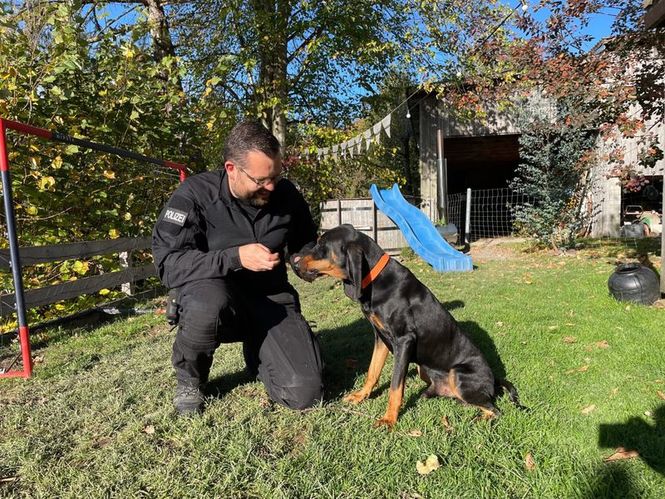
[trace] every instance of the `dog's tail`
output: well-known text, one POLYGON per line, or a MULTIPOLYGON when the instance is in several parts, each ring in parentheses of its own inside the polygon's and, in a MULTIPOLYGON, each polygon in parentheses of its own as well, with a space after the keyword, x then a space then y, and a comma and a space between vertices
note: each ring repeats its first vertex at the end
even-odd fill
POLYGON ((528 408, 520 403, 518 392, 512 383, 505 379, 497 379, 495 382, 495 392, 498 396, 503 390, 508 394, 509 398, 514 405, 518 408, 522 410, 528 410, 528 408))

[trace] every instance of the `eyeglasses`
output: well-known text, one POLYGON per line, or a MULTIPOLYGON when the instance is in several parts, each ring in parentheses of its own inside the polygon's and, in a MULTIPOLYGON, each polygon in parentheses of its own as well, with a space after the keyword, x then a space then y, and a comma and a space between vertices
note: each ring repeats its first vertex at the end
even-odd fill
POLYGON ((238 166, 238 170, 242 171, 247 177, 259 187, 263 187, 271 183, 275 186, 282 178, 281 174, 275 175, 275 176, 258 179, 252 176, 248 173, 242 168, 238 166))

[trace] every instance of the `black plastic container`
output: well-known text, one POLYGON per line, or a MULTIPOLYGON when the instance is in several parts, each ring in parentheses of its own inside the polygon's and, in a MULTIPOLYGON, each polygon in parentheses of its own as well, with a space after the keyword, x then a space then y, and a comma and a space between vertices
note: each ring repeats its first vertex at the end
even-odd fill
POLYGON ((629 263, 619 265, 614 272, 608 279, 608 286, 610 293, 618 300, 650 305, 660 298, 659 280, 657 274, 652 270, 638 263, 629 263))

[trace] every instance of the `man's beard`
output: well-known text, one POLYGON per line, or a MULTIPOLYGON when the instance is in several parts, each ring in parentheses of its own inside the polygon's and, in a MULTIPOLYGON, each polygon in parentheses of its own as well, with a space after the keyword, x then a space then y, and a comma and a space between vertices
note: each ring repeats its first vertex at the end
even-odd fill
POLYGON ((263 190, 259 190, 252 194, 252 196, 247 199, 248 203, 252 206, 257 207, 261 207, 265 206, 268 202, 270 197, 270 191, 263 190), (266 192, 268 194, 262 194, 266 192))

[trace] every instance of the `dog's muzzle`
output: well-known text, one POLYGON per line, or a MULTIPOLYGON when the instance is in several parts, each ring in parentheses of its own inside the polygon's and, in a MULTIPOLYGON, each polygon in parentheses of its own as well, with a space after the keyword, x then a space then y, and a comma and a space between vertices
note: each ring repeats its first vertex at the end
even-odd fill
POLYGON ((303 268, 302 261, 302 255, 296 254, 290 258, 290 263, 293 270, 296 275, 303 280, 307 282, 312 282, 320 275, 319 272, 313 269, 309 269, 303 268))

